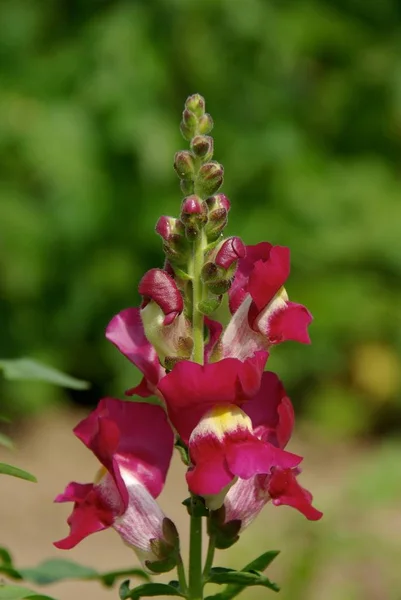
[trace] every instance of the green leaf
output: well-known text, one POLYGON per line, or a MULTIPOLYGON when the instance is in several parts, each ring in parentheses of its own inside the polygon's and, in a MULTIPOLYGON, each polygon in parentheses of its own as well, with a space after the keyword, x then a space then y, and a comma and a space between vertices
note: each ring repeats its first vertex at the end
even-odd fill
POLYGON ((98 574, 96 570, 79 564, 72 561, 61 559, 50 559, 40 563, 37 567, 20 569, 20 572, 24 578, 39 585, 45 585, 68 579, 80 579, 97 578, 98 574))
POLYGON ((36 477, 28 472, 13 466, 4 463, 0 463, 0 474, 4 474, 12 476, 36 483, 37 481, 36 477))
POLYGON ((66 374, 54 368, 42 364, 35 360, 27 358, 14 359, 0 360, 0 367, 3 371, 4 377, 10 380, 28 380, 41 381, 68 388, 81 390, 86 389, 91 385, 88 382, 77 379, 66 374))
POLYGON ((273 561, 278 555, 281 551, 267 551, 252 561, 241 570, 244 571, 264 571, 273 561))
POLYGON ((141 585, 131 590, 129 588, 129 582, 124 582, 120 588, 120 599, 125 600, 129 599, 133 600, 137 600, 143 597, 166 596, 174 596, 185 597, 175 586, 161 583, 149 583, 141 585))
POLYGON ((14 446, 13 442, 7 435, 0 433, 0 445, 5 447, 9 449, 12 449, 14 446))
POLYGON ((107 587, 112 587, 117 579, 127 576, 135 576, 143 579, 150 582, 150 577, 148 573, 141 569, 137 568, 131 568, 129 569, 112 571, 101 574, 98 575, 98 580, 102 583, 107 587))
MULTIPOLYGON (((236 574, 251 572, 252 576, 257 572, 265 570, 278 555, 280 551, 268 551, 259 556, 248 564, 239 572, 229 569, 221 567, 215 567, 211 569, 211 574, 214 575, 222 574, 230 572, 236 574)), ((274 583, 270 582, 271 586, 261 583, 241 583, 238 581, 229 583, 224 591, 206 598, 206 600, 230 600, 242 592, 248 585, 264 585, 275 591, 279 591, 278 586, 274 583)), ((263 578, 268 581, 270 581, 259 573, 255 574, 263 578)), ((208 581, 212 582, 212 578, 208 581)))
POLYGON ((107 587, 111 587, 118 578, 128 576, 137 576, 147 581, 151 580, 149 576, 145 571, 137 568, 133 568, 122 570, 116 570, 104 573, 100 573, 94 569, 66 559, 49 559, 39 564, 37 567, 21 569, 19 571, 24 578, 39 585, 45 585, 69 579, 90 580, 97 580, 107 587))
POLYGON ((31 600, 56 600, 48 596, 43 595, 24 587, 11 585, 0 585, 0 600, 22 600, 28 598, 31 600))
MULTIPOLYGON (((226 572, 212 572, 207 582, 219 584, 233 584, 244 587, 253 586, 261 586, 266 587, 274 591, 278 592, 279 590, 278 586, 272 582, 265 576, 257 572, 231 571, 226 572)), ((224 598, 230 598, 234 596, 228 594, 229 590, 226 590, 222 593, 224 598)))

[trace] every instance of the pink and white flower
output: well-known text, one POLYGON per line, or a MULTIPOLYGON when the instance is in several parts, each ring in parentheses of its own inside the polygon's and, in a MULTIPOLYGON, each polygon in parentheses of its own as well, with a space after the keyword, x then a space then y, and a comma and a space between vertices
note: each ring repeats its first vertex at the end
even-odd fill
POLYGON ((229 302, 232 318, 223 335, 221 342, 221 356, 233 356, 242 360, 261 349, 268 349, 273 345, 289 340, 305 343, 310 343, 307 327, 312 322, 312 315, 304 306, 290 301, 284 286, 290 271, 290 252, 288 248, 264 242, 253 246, 246 246, 246 256, 239 258, 238 265, 229 293, 229 302))
POLYGON ((283 450, 276 442, 276 435, 287 435, 284 429, 291 417, 285 415, 286 405, 282 409, 282 427, 277 429, 271 439, 259 436, 259 399, 263 398, 266 405, 263 414, 270 414, 269 397, 263 397, 266 392, 264 366, 267 354, 259 351, 254 357, 243 362, 233 359, 226 359, 202 366, 185 360, 176 365, 173 370, 160 381, 158 386, 165 399, 171 421, 184 441, 188 443, 191 466, 186 475, 189 488, 193 493, 203 496, 209 508, 216 509, 223 503, 225 494, 238 478, 249 479, 259 474, 270 474, 274 468, 289 469, 296 467, 303 458, 283 450), (257 406, 255 423, 251 420, 257 406))
POLYGON ((167 519, 155 500, 163 488, 173 449, 174 436, 164 411, 161 407, 148 404, 126 402, 111 398, 105 398, 99 402, 98 407, 74 429, 74 433, 98 458, 102 466, 94 483, 82 484, 73 482, 56 498, 56 502, 74 502, 74 508, 68 520, 70 532, 67 537, 55 543, 56 547, 69 550, 90 534, 112 527, 117 531, 125 542, 133 548, 144 563, 166 559, 163 553, 166 547, 165 532, 167 519))

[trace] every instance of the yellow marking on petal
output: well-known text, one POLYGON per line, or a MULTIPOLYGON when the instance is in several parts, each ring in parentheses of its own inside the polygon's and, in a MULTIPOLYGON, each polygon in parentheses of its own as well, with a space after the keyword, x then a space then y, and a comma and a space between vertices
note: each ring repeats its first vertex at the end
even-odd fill
POLYGON ((198 435, 204 435, 208 433, 212 433, 219 439, 223 439, 227 433, 240 429, 246 429, 252 432, 252 423, 250 418, 236 405, 217 405, 204 416, 194 431, 198 435))
POLYGON ((97 484, 101 482, 101 481, 108 472, 106 468, 103 465, 97 472, 94 479, 94 484, 97 484))

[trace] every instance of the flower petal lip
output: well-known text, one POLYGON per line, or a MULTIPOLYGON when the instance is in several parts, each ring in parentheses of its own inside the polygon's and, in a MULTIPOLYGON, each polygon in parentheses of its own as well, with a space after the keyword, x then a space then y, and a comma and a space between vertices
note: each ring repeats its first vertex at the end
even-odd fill
POLYGON ((319 520, 324 514, 312 506, 312 502, 313 498, 311 493, 301 486, 296 479, 296 470, 292 469, 273 469, 272 473, 267 486, 268 492, 274 505, 287 505, 297 509, 309 520, 319 520))
POLYGON ((173 450, 174 436, 168 421, 165 411, 159 406, 142 403, 136 403, 109 398, 105 398, 100 401, 97 408, 74 428, 74 433, 95 455, 115 479, 117 486, 124 501, 126 501, 126 490, 121 481, 120 472, 121 466, 129 470, 148 490, 154 497, 158 496, 163 487, 173 450))
POLYGON ((308 344, 311 342, 307 328, 313 320, 311 313, 303 305, 287 301, 285 307, 273 313, 267 323, 266 332, 261 331, 267 335, 271 344, 276 344, 288 340, 299 341, 297 342, 308 344))
POLYGON ((142 306, 143 308, 151 299, 159 305, 167 319, 166 325, 171 323, 175 316, 182 313, 184 306, 183 298, 173 278, 165 271, 161 269, 155 268, 145 273, 138 286, 138 291, 144 298, 142 306))
POLYGON ((240 405, 254 395, 259 388, 264 367, 268 356, 268 352, 257 352, 254 356, 243 362, 233 358, 227 358, 215 363, 200 365, 191 361, 181 361, 175 365, 171 372, 159 382, 158 388, 165 399, 170 420, 184 441, 188 441, 191 433, 205 413, 217 404, 233 404, 240 405))
POLYGON ((106 338, 114 344, 122 354, 128 358, 143 374, 145 379, 142 383, 131 391, 143 397, 149 396, 154 394, 158 382, 165 374, 165 370, 160 364, 156 351, 146 338, 140 315, 140 308, 129 308, 120 312, 111 320, 106 329, 106 338))

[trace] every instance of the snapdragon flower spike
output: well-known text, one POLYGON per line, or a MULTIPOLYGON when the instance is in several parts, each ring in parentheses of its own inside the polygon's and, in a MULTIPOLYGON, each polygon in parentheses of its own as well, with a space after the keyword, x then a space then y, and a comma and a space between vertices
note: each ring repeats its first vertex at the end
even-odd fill
POLYGON ((98 407, 74 429, 75 435, 95 454, 102 466, 95 483, 81 484, 73 482, 68 485, 63 493, 56 497, 56 502, 74 502, 74 508, 68 520, 70 532, 67 537, 55 543, 56 548, 70 549, 90 534, 112 527, 117 531, 125 542, 134 549, 145 564, 164 560, 169 541, 165 539, 168 521, 155 500, 163 488, 173 449, 173 434, 163 409, 158 406, 141 403, 124 402, 113 398, 105 398, 99 402, 98 407))
MULTIPOLYGON (((246 256, 239 260, 233 282, 229 291, 229 305, 233 316, 223 336, 222 342, 224 349, 238 348, 238 357, 242 359, 261 348, 268 348, 272 345, 288 340, 297 341, 303 343, 311 343, 307 329, 312 320, 312 314, 302 305, 289 301, 288 296, 283 286, 287 279, 290 271, 290 251, 287 247, 275 246, 264 242, 253 246, 246 246, 246 256)), ((222 355, 227 355, 225 350, 222 355)))
POLYGON ((140 313, 147 339, 154 347, 162 363, 167 359, 186 358, 190 356, 192 347, 192 341, 190 324, 183 313, 184 305, 182 296, 173 277, 164 270, 155 268, 146 273, 139 284, 139 292, 143 297, 140 313))
POLYGON ((127 392, 130 395, 136 394, 142 397, 148 397, 157 393, 157 385, 160 380, 165 374, 165 370, 161 365, 156 350, 148 340, 145 334, 139 308, 129 308, 120 312, 111 320, 106 329, 106 338, 114 344, 122 354, 128 358, 143 374, 143 378, 140 384, 127 392))
MULTIPOLYGON (((255 519, 267 502, 271 501, 275 506, 286 505, 293 507, 310 520, 319 520, 323 514, 312 506, 312 495, 298 483, 297 478, 300 472, 299 468, 274 466, 268 474, 258 474, 248 480, 240 479, 232 486, 225 497, 224 506, 225 514, 224 525, 232 521, 241 523, 240 530, 241 532, 255 519)), ((278 377, 273 372, 264 372, 259 392, 246 405, 244 409, 252 421, 253 432, 260 440, 268 441, 277 448, 284 449, 290 439, 294 422, 294 414, 291 402, 287 396, 283 386, 278 377)))

